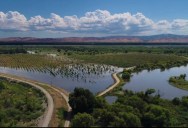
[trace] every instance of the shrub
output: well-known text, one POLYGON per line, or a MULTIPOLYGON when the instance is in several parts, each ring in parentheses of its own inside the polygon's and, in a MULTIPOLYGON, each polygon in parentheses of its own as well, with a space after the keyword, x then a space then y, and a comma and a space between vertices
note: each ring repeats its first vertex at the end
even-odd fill
POLYGON ((80 114, 82 113, 77 113, 79 114, 75 115, 72 121, 72 127, 90 127, 94 125, 94 119, 90 114, 84 113, 80 114))

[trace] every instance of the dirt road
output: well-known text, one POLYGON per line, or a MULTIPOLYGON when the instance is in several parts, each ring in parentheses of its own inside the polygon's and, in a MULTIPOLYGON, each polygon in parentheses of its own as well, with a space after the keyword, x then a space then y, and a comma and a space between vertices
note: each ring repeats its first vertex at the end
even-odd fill
POLYGON ((98 96, 102 96, 108 92, 113 89, 117 86, 118 86, 118 85, 120 81, 118 77, 117 78, 117 73, 113 73, 115 74, 112 74, 112 76, 115 81, 115 83, 108 88, 97 95, 98 96))
MULTIPOLYGON (((120 81, 120 80, 117 75, 119 72, 117 73, 112 74, 112 78, 114 79, 115 83, 110 86, 110 87, 103 91, 98 94, 97 96, 103 96, 104 95, 108 92, 114 89, 115 87, 119 85, 120 81)), ((123 70, 132 70, 136 67, 134 66, 132 67, 128 67, 123 70)))
POLYGON ((68 101, 69 103, 69 97, 63 93, 59 90, 51 86, 50 87, 52 88, 56 91, 62 95, 65 100, 68 107, 68 115, 66 121, 65 119, 64 127, 69 127, 70 125, 70 118, 72 109, 69 104, 68 101))

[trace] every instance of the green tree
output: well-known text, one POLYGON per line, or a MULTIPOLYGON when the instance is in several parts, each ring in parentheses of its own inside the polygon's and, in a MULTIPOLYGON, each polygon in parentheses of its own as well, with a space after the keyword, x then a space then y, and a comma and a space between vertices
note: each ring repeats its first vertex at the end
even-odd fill
POLYGON ((95 108, 104 108, 108 105, 107 104, 106 100, 102 97, 96 97, 95 104, 95 108))
POLYGON ((131 76, 131 75, 128 71, 124 71, 122 74, 122 78, 126 80, 129 80, 131 76))
POLYGON ((178 97, 175 97, 172 101, 173 104, 175 105, 179 105, 181 101, 180 100, 178 97))
POLYGON ((188 108, 188 96, 184 96, 183 98, 182 96, 182 105, 187 108, 188 108))
POLYGON ((128 127, 141 127, 141 123, 140 118, 132 113, 124 113, 123 116, 124 120, 125 120, 127 128, 128 127))
POLYGON ((94 106, 95 102, 95 98, 93 94, 87 89, 79 88, 75 88, 73 93, 70 94, 69 99, 69 103, 72 108, 73 112, 76 113, 80 112, 81 113, 85 112, 89 112, 89 113, 93 111, 94 106))
POLYGON ((156 92, 155 89, 147 89, 145 93, 146 96, 150 95, 156 92))
POLYGON ((182 74, 178 77, 181 79, 184 79, 185 81, 186 74, 182 74))
POLYGON ((94 110, 93 116, 94 114, 95 119, 97 119, 97 123, 101 125, 100 126, 106 127, 110 125, 111 122, 114 122, 115 117, 115 113, 107 110, 108 109, 99 109, 95 111, 94 110))
POLYGON ((3 125, 2 123, 5 116, 6 116, 5 112, 1 109, 0 110, 1 110, 0 113, 0 127, 4 126, 3 125))
POLYGON ((90 127, 94 125, 94 119, 90 114, 84 113, 79 113, 75 115, 72 121, 72 125, 70 126, 75 127, 90 127))
POLYGON ((133 96, 132 96, 128 98, 127 97, 127 102, 125 104, 132 106, 133 108, 137 108, 140 112, 144 112, 147 105, 146 102, 145 102, 139 97, 135 95, 133 96))
POLYGON ((1 81, 0 83, 0 93, 4 88, 5 90, 5 86, 1 81))
POLYGON ((114 121, 110 123, 110 126, 113 127, 123 127, 127 126, 126 121, 125 123, 124 119, 120 118, 116 116, 115 115, 114 121))
POLYGON ((144 114, 143 120, 142 118, 143 124, 146 127, 150 127, 154 126, 161 127, 169 126, 170 124, 170 118, 169 111, 166 109, 160 106, 156 105, 151 105, 148 107, 148 111, 144 114))

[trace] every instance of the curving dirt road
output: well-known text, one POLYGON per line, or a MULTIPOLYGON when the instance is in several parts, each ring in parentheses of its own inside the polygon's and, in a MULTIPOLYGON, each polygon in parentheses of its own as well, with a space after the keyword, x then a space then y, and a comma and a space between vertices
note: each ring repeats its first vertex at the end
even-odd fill
POLYGON ((108 92, 113 89, 117 86, 118 86, 118 85, 120 82, 119 78, 117 77, 117 73, 113 73, 115 74, 112 74, 112 76, 115 81, 115 83, 108 88, 97 95, 98 96, 102 96, 108 92))
MULTIPOLYGON (((115 83, 110 86, 110 87, 103 91, 98 94, 97 96, 102 96, 106 94, 108 92, 112 90, 117 86, 119 85, 120 81, 120 80, 117 75, 119 72, 117 73, 112 74, 112 78, 114 79, 115 83)), ((132 70, 137 66, 132 66, 134 67, 128 67, 123 70, 132 70)))
POLYGON ((50 87, 52 88, 56 91, 62 95, 65 100, 68 107, 68 115, 66 121, 65 119, 64 127, 69 127, 70 125, 70 118, 72 109, 69 104, 68 101, 69 103, 69 97, 63 93, 59 90, 51 86, 50 87))
POLYGON ((45 114, 44 119, 41 125, 41 126, 39 124, 39 127, 43 127, 48 127, 50 121, 52 117, 54 106, 53 100, 50 94, 43 88, 31 82, 29 82, 25 80, 17 78, 14 77, 7 74, 0 73, 0 75, 1 77, 8 78, 8 79, 24 83, 28 84, 42 91, 45 95, 47 99, 48 106, 47 107, 47 112, 45 114))

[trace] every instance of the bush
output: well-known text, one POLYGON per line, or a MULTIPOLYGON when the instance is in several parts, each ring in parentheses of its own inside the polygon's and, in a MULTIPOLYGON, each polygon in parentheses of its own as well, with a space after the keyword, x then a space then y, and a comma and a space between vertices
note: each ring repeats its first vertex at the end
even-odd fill
POLYGON ((161 106, 155 105, 151 105, 148 107, 148 111, 144 114, 143 121, 143 125, 146 127, 154 127, 152 126, 162 127, 169 126, 170 124, 170 118, 169 111, 161 106))
POLYGON ((180 100, 178 97, 175 97, 172 101, 173 104, 175 105, 179 105, 181 101, 180 100))
POLYGON ((126 126, 129 127, 141 127, 141 123, 140 118, 135 115, 132 113, 128 113, 124 114, 124 117, 123 117, 126 123, 126 126))
POLYGON ((0 84, 0 91, 4 89, 5 89, 5 87, 3 83, 1 81, 0 84))
POLYGON ((155 89, 147 89, 145 93, 146 96, 150 95, 156 92, 155 89))
POLYGON ((183 98, 182 96, 182 105, 187 108, 188 108, 188 96, 184 96, 183 98))
POLYGON ((131 74, 129 72, 125 71, 122 73, 122 78, 125 80, 129 80, 131 76, 131 74))
POLYGON ((94 119, 90 114, 84 113, 80 114, 82 113, 77 113, 79 114, 75 115, 72 121, 72 127, 90 127, 94 125, 94 119))
POLYGON ((95 102, 95 98, 93 94, 87 89, 79 88, 75 88, 73 93, 70 94, 69 99, 69 103, 72 108, 73 112, 76 113, 80 112, 81 113, 85 112, 89 112, 89 113, 93 111, 94 106, 95 102))

